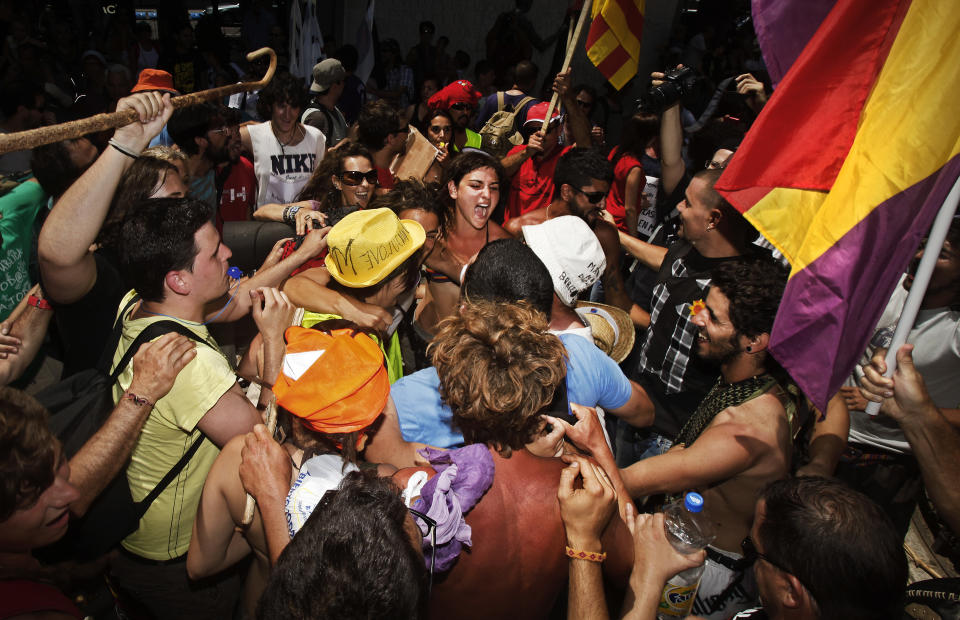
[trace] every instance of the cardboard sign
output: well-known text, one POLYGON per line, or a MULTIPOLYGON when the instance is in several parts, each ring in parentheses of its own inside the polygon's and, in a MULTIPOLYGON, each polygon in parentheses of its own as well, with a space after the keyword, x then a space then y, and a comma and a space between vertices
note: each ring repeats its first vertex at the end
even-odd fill
POLYGON ((403 152, 396 157, 390 166, 390 170, 398 181, 413 178, 423 181, 428 172, 435 161, 439 151, 435 146, 414 127, 410 125, 408 139, 403 152))

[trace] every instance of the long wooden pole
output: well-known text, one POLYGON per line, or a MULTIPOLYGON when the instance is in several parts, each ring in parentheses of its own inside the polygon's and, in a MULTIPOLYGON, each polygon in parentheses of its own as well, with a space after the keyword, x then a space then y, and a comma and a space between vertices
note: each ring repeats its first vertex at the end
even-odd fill
MULTIPOLYGON (((578 21, 571 37, 569 38, 564 61, 559 73, 564 73, 569 67, 571 62, 582 32, 583 26, 590 11, 591 4, 591 0, 585 0, 579 16, 578 21)), ((549 123, 559 98, 558 93, 554 92, 548 107, 541 130, 544 134, 547 132, 549 123)))
MULTIPOLYGON (((0 154, 16 151, 27 150, 46 144, 80 137, 88 134, 124 126, 136 121, 138 117, 136 110, 128 109, 120 112, 99 114, 83 119, 10 134, 0 134, 0 154)), ((252 82, 243 82, 179 96, 172 98, 171 102, 175 108, 182 108, 228 96, 236 93, 261 89, 271 81, 276 70, 277 62, 276 53, 270 48, 266 47, 249 53, 246 58, 251 61, 269 54, 270 64, 263 78, 252 82)))
MULTIPOLYGON (((275 398, 271 398, 267 407, 266 416, 266 425, 267 431, 272 439, 276 428, 277 416, 277 407, 275 398)), ((249 526, 252 522, 254 515, 254 510, 256 505, 255 498, 247 492, 245 506, 242 521, 243 526, 249 526)))

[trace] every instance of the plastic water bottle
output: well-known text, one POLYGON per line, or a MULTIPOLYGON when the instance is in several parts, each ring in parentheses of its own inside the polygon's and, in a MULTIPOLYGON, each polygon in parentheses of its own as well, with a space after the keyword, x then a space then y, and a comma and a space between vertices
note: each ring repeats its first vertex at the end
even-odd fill
MULTIPOLYGON (((706 547, 714 538, 714 527, 703 512, 704 502, 703 498, 699 493, 691 492, 686 494, 682 501, 678 500, 667 506, 665 510, 665 533, 667 538, 678 552, 686 554, 694 553, 706 547)), ((704 564, 679 573, 668 580, 662 592, 657 615, 658 619, 663 620, 685 617, 690 614, 704 568, 704 564)))

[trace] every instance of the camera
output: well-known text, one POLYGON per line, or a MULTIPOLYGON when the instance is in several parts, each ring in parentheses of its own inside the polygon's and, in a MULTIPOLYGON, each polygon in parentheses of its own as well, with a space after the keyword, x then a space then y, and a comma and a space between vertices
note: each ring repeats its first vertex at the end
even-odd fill
POLYGON ((688 67, 680 67, 665 71, 663 84, 653 87, 638 100, 640 112, 659 113, 677 102, 691 91, 696 86, 698 79, 693 70, 688 67))

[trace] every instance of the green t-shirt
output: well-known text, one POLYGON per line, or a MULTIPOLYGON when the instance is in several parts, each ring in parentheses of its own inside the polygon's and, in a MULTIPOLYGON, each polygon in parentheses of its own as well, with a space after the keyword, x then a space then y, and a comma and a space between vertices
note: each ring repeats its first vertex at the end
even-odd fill
POLYGON ((2 235, 2 250, 0 250, 0 321, 6 319, 32 285, 29 274, 29 266, 34 222, 39 212, 47 203, 47 195, 38 183, 31 179, 20 184, 7 194, 0 198, 0 235, 2 235))
MULTIPOLYGON (((388 340, 386 344, 377 338, 373 338, 377 343, 384 355, 386 361, 389 380, 391 384, 403 377, 403 363, 398 333, 395 331, 388 340)), ((323 321, 333 319, 342 319, 339 315, 319 313, 310 311, 305 311, 301 324, 302 327, 309 328, 323 321)))

